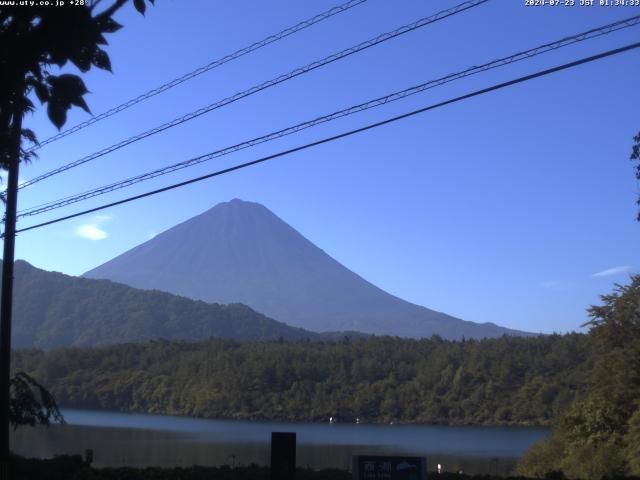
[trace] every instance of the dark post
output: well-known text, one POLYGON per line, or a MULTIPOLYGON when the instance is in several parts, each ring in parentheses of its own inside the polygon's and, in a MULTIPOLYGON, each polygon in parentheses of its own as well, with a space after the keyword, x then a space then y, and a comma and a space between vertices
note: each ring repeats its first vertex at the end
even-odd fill
POLYGON ((84 458, 85 463, 89 466, 93 463, 94 457, 94 453, 93 449, 86 449, 85 452, 85 460, 84 458))
POLYGON ((296 454, 296 432, 272 432, 271 441, 271 480, 295 480, 296 454))
POLYGON ((2 268, 2 286, 0 302, 0 467, 6 472, 8 467, 10 452, 9 434, 10 430, 9 421, 10 379, 11 338, 13 280, 17 200, 22 121, 22 114, 14 111, 10 140, 13 144, 10 151, 11 157, 8 167, 8 181, 6 193, 6 200, 3 261, 2 268))

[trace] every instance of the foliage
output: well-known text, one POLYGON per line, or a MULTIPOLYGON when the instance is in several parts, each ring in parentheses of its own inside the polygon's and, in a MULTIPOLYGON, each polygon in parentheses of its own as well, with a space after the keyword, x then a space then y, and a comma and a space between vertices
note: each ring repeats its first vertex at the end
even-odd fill
MULTIPOLYGON (((638 181, 640 181, 640 131, 633 139, 635 143, 632 147, 632 152, 630 158, 633 161, 637 161, 638 163, 635 168, 635 176, 638 181)), ((640 222, 640 210, 636 219, 640 222)), ((636 203, 640 206, 640 195, 636 203)))
MULTIPOLYGON (((138 468, 127 467, 111 468, 93 468, 86 464, 79 455, 66 455, 55 457, 51 459, 27 459, 17 456, 12 457, 13 476, 22 480, 263 480, 267 480, 271 478, 269 467, 259 466, 254 464, 232 468, 228 466, 210 467, 195 466, 186 468, 160 468, 156 467, 138 468)), ((315 470, 297 467, 296 478, 300 480, 351 480, 351 474, 347 471, 332 469, 315 470)), ((467 480, 462 478, 454 480, 467 480)))
MULTIPOLYGON (((196 466, 184 468, 160 468, 156 467, 138 468, 127 467, 109 468, 96 468, 86 465, 78 454, 73 456, 59 456, 52 459, 43 460, 14 457, 16 477, 22 480, 267 480, 271 478, 269 467, 254 464, 232 468, 226 465, 220 466, 196 466)), ((347 470, 329 469, 315 470, 297 467, 295 477, 299 480, 349 480, 353 477, 347 470)), ((505 480, 504 478, 491 475, 469 475, 450 472, 437 473, 430 470, 427 474, 427 480, 505 480)), ((564 480, 565 477, 558 473, 546 476, 546 480, 564 480)), ((526 477, 509 476, 507 480, 526 480, 526 477)), ((624 480, 639 480, 639 477, 625 477, 624 480)), ((608 480, 616 480, 615 476, 608 480)))
MULTIPOLYGON (((47 113, 54 125, 60 129, 66 121, 67 112, 73 105, 89 111, 84 96, 88 91, 82 79, 77 75, 66 73, 55 75, 51 72, 52 68, 63 68, 69 61, 83 73, 94 67, 111 71, 111 63, 108 55, 102 46, 107 45, 105 35, 116 32, 122 27, 112 17, 129 0, 115 0, 111 5, 97 14, 93 8, 100 2, 95 2, 89 7, 89 0, 78 5, 59 8, 39 2, 29 5, 1 6, 0 11, 0 93, 0 133, 5 137, 0 143, 0 164, 5 168, 12 160, 10 133, 17 119, 35 108, 29 97, 32 92, 42 104, 47 104, 47 113)), ((21 137, 33 143, 37 142, 34 132, 23 128, 21 137)), ((144 14, 145 6, 144 0, 134 0, 134 7, 144 14)), ((22 149, 23 158, 28 158, 28 153, 22 149)))
POLYGON ((594 367, 590 374, 588 394, 574 403, 556 422, 552 438, 531 449, 519 467, 519 472, 526 475, 535 475, 552 470, 560 470, 572 478, 598 479, 604 476, 620 475, 639 472, 640 462, 640 416, 639 412, 640 388, 640 276, 633 276, 629 285, 617 285, 613 293, 601 297, 603 304, 589 308, 591 330, 589 336, 595 354, 594 367))
POLYGON ((196 341, 211 337, 256 340, 323 338, 319 334, 292 327, 267 317, 242 304, 220 305, 197 301, 158 291, 141 290, 104 280, 85 279, 37 269, 22 260, 15 263, 13 344, 16 348, 35 347, 48 349, 72 345, 83 346, 140 341, 161 338, 196 341))
POLYGON ((76 479, 84 472, 88 470, 87 466, 80 455, 66 455, 56 456, 51 459, 27 459, 14 454, 11 458, 9 467, 11 470, 8 478, 12 479, 29 480, 71 480, 76 479))
POLYGON ((15 428, 22 425, 26 425, 35 426, 36 424, 45 425, 49 425, 52 418, 55 422, 64 423, 63 417, 53 396, 41 385, 30 376, 23 372, 19 372, 14 375, 10 382, 10 395, 9 416, 10 424, 15 428))
POLYGON ((14 362, 17 367, 45 380, 63 406, 70 407, 186 415, 215 418, 326 421, 331 415, 342 421, 387 422, 411 422, 437 424, 482 424, 523 425, 546 424, 583 392, 591 362, 590 349, 583 334, 529 338, 508 337, 479 341, 444 341, 438 337, 416 340, 383 337, 332 342, 239 342, 219 339, 198 343, 182 343, 163 341, 96 348, 65 348, 47 352, 29 350, 16 352, 14 362))
POLYGON ((629 469, 632 475, 640 476, 640 405, 637 404, 635 412, 629 421, 629 429, 626 440, 626 456, 629 460, 629 469))
MULTIPOLYGON (((67 73, 53 74, 52 68, 59 70, 71 61, 82 73, 86 72, 93 66, 102 69, 111 70, 109 55, 100 47, 107 44, 104 34, 116 32, 121 26, 111 18, 128 0, 115 0, 111 5, 96 15, 93 8, 100 2, 95 2, 90 7, 88 1, 62 8, 48 4, 53 2, 33 2, 29 5, 22 5, 17 2, 4 2, 0 9, 0 168, 7 169, 21 161, 29 160, 34 154, 23 146, 23 139, 32 144, 37 144, 36 132, 22 127, 22 120, 25 114, 34 110, 35 106, 29 97, 34 94, 42 104, 47 104, 47 112, 50 119, 59 130, 66 122, 67 112, 73 105, 90 112, 83 95, 89 92, 79 76, 67 73), (9 6, 4 3, 16 3, 9 6)), ((63 421, 54 399, 40 384, 27 374, 19 373, 10 380, 10 421, 14 427, 21 425, 49 424, 50 419, 63 421)), ((134 0, 134 6, 143 14, 145 9, 144 0, 134 0)), ((3 203, 5 199, 4 192, 1 196, 3 203)), ((12 217, 7 213, 6 218, 12 217)))

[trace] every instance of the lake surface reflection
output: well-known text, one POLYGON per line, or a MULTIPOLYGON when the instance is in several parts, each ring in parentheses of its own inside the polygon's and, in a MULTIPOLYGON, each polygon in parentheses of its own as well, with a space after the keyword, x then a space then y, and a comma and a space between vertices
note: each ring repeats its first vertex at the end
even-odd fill
POLYGON ((22 428, 12 434, 12 449, 21 455, 43 458, 65 453, 81 453, 88 449, 94 449, 94 466, 176 466, 236 464, 269 464, 271 431, 297 432, 297 465, 318 469, 331 467, 349 469, 352 454, 386 454, 426 456, 430 471, 440 462, 448 472, 462 470, 466 473, 491 473, 508 474, 529 446, 549 435, 549 429, 522 427, 455 427, 410 425, 326 424, 259 422, 213 420, 157 415, 127 414, 99 411, 64 410, 64 415, 69 425, 55 425, 49 428, 22 428))

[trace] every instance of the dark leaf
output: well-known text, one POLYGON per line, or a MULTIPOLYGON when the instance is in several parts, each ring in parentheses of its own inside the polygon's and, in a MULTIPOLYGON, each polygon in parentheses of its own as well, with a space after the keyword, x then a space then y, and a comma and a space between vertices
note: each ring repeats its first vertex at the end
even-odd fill
POLYGON ((88 71, 91 66, 93 57, 93 53, 88 47, 83 47, 76 52, 69 58, 83 73, 88 71))
POLYGON ((144 0, 133 0, 134 7, 135 7, 137 11, 144 15, 146 10, 146 5, 144 0))
POLYGON ((53 97, 63 96, 67 98, 88 93, 88 91, 82 79, 76 75, 70 74, 64 74, 59 76, 49 76, 48 81, 52 88, 51 95, 53 97))
POLYGON ((39 143, 35 134, 31 129, 22 129, 22 136, 26 139, 33 144, 37 145, 39 143))
POLYGON ((83 97, 79 96, 74 99, 71 100, 71 104, 72 104, 81 108, 88 113, 92 113, 91 112, 83 97))
POLYGON ((55 125, 59 128, 66 122, 66 111, 73 105, 77 106, 90 113, 90 111, 82 96, 88 92, 84 83, 80 77, 70 74, 65 74, 58 76, 49 75, 48 81, 51 86, 48 113, 50 118, 55 125))
POLYGON ((108 45, 108 43, 104 36, 100 33, 98 33, 96 37, 96 45, 108 45))
POLYGON ((105 70, 112 71, 111 64, 108 54, 104 51, 100 49, 97 49, 94 55, 92 62, 95 66, 101 69, 105 70))
POLYGON ((44 83, 40 82, 35 82, 33 86, 36 94, 41 103, 45 103, 49 99, 50 95, 49 88, 44 83))
POLYGON ((38 155, 34 152, 27 151, 23 149, 21 149, 20 158, 20 162, 25 163, 30 163, 34 158, 38 158, 38 155))
POLYGON ((66 121, 68 107, 65 108, 59 101, 55 101, 51 100, 48 104, 47 111, 49 117, 53 124, 60 130, 66 121))
POLYGON ((122 25, 112 19, 107 17, 108 18, 102 18, 97 21, 98 27, 101 32, 106 33, 113 33, 117 31, 122 28, 122 25))
POLYGON ((49 57, 48 62, 56 65, 59 67, 61 67, 65 65, 67 61, 67 59, 63 52, 55 49, 53 47, 49 53, 49 57))
POLYGON ((31 112, 35 110, 35 107, 33 103, 27 98, 23 98, 22 101, 22 108, 24 112, 28 112, 27 111, 31 112))

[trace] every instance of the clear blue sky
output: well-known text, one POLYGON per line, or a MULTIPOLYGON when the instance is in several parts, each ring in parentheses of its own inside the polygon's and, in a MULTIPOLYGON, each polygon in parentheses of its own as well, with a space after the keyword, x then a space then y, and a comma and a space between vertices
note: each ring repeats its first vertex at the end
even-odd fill
MULTIPOLYGON (((22 234, 17 238, 17 255, 38 267, 78 275, 222 201, 236 197, 262 203, 343 264, 380 287, 407 300, 472 321, 490 321, 513 328, 544 332, 576 330, 586 319, 585 308, 640 267, 640 224, 635 223, 637 187, 629 158, 632 136, 640 129, 638 84, 640 52, 636 51, 433 111, 377 130, 162 195, 22 234)), ((19 208, 24 208, 192 157, 402 88, 640 12, 633 7, 525 7, 521 0, 494 0, 489 3, 291 81, 20 192, 19 208)), ((117 18, 126 27, 109 38, 114 75, 96 70, 85 76, 90 107, 96 114, 177 76, 337 4, 339 0, 306 2, 287 0, 225 2, 158 0, 143 19, 128 5, 117 18)), ((22 169, 21 178, 29 178, 201 106, 456 3, 452 1, 370 0, 361 6, 212 72, 41 150, 39 159, 22 169)), ((416 108, 539 69, 639 40, 640 26, 466 80, 256 148, 20 223, 21 227, 194 176, 416 108)), ((41 110, 27 120, 42 140, 56 132, 41 110)), ((86 112, 71 112, 68 127, 87 118, 86 112)))

